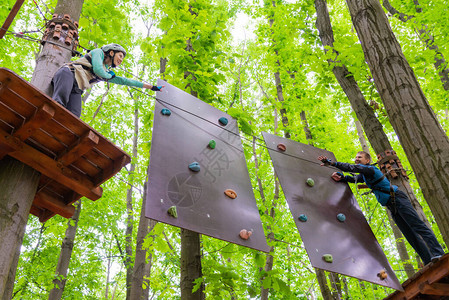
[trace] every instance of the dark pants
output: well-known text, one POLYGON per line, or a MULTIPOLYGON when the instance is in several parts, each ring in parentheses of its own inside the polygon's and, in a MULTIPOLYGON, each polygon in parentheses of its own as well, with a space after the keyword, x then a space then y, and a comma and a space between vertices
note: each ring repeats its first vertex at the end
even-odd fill
POLYGON ((52 80, 52 84, 54 88, 53 97, 54 100, 66 108, 71 112, 79 118, 81 114, 81 96, 83 91, 79 88, 74 75, 71 70, 67 67, 61 67, 55 74, 52 80))
POLYGON ((393 206, 390 200, 387 206, 392 213, 392 216, 397 225, 407 240, 421 258, 426 265, 430 262, 432 257, 444 254, 444 251, 435 236, 432 230, 428 228, 426 224, 420 219, 407 196, 404 192, 397 190, 395 194, 395 206, 393 206))

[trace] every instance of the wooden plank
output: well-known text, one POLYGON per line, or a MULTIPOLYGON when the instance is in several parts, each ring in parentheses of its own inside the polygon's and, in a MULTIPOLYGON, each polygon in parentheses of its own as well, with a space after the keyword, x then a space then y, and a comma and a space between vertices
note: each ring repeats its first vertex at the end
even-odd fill
POLYGON ((83 155, 92 149, 96 145, 97 145, 99 140, 99 136, 94 133, 94 132, 90 130, 87 134, 80 139, 78 143, 69 147, 70 148, 57 159, 62 165, 67 166, 76 161, 83 155))
MULTIPOLYGON (((72 191, 71 191, 68 196, 65 197, 65 202, 69 203, 66 205, 70 205, 72 204, 81 198, 82 196, 72 191)), ((44 222, 56 215, 55 213, 50 211, 46 211, 45 213, 41 215, 39 219, 41 221, 39 222, 44 222)))
POLYGON ((23 141, 30 137, 35 132, 44 124, 48 122, 55 114, 55 109, 48 104, 43 104, 36 112, 33 117, 30 118, 25 124, 15 131, 13 135, 23 141))
POLYGON ((67 129, 64 125, 58 122, 53 118, 51 121, 43 125, 41 129, 44 132, 50 137, 62 144, 66 147, 75 143, 79 140, 79 138, 85 134, 87 130, 82 131, 84 133, 79 135, 75 134, 67 129))
POLYGON ((19 160, 47 176, 86 197, 92 200, 96 200, 100 198, 102 194, 102 190, 101 187, 97 187, 89 180, 84 176, 80 175, 72 169, 68 167, 66 167, 43 154, 16 138, 1 130, 0 133, 0 143, 3 143, 15 149, 15 151, 9 153, 9 155, 19 160))
POLYGON ((2 102, 0 102, 0 119, 5 123, 15 128, 19 127, 23 124, 25 120, 22 116, 17 114, 2 102))
MULTIPOLYGON (((36 106, 27 101, 28 100, 20 95, 15 91, 10 89, 15 85, 12 82, 8 87, 8 88, 4 90, 3 94, 1 96, 1 101, 13 111, 22 116, 26 118, 30 117, 34 114, 38 107, 42 106, 42 102, 36 106)), ((21 88, 26 89, 26 86, 21 88)))
POLYGON ((99 168, 103 170, 113 163, 112 159, 104 155, 100 152, 97 149, 97 147, 93 147, 95 148, 91 151, 85 154, 84 157, 93 164, 94 164, 99 168))
MULTIPOLYGON (((433 286, 435 283, 442 284, 437 282, 449 275, 449 254, 445 254, 440 260, 435 263, 428 264, 416 274, 409 279, 403 284, 404 292, 396 292, 392 294, 385 298, 390 300, 407 299, 413 299, 418 296, 421 295, 422 291, 421 287, 424 289, 430 289, 430 287, 426 287, 427 284, 433 286)), ((439 288, 439 285, 434 286, 439 288)))
POLYGON ((91 179, 98 175, 102 170, 101 168, 100 168, 94 163, 89 160, 84 156, 72 163, 72 167, 73 166, 81 170, 87 174, 91 179))
POLYGON ((25 142, 30 145, 51 157, 56 158, 58 153, 63 152, 66 148, 66 146, 47 134, 44 130, 39 129, 34 133, 32 137, 25 142))
POLYGON ((114 163, 109 166, 110 167, 104 169, 102 173, 94 179, 94 183, 97 185, 101 184, 113 176, 117 173, 128 163, 129 163, 129 156, 125 155, 122 156, 122 157, 114 161, 114 163))
POLYGON ((25 0, 17 0, 10 12, 8 16, 0 29, 0 39, 4 38, 3 37, 6 33, 11 24, 21 7, 24 1, 25 0))
MULTIPOLYGON (((88 130, 96 131, 87 124, 72 114, 49 97, 30 84, 22 78, 18 76, 10 70, 4 68, 0 68, 0 81, 11 81, 10 89, 16 91, 20 91, 20 95, 14 91, 11 96, 13 98, 20 97, 22 101, 18 102, 27 101, 22 104, 28 106, 33 105, 37 107, 42 106, 42 103, 53 103, 57 107, 55 115, 53 119, 56 123, 63 124, 65 136, 63 135, 57 137, 60 141, 64 141, 64 137, 68 134, 67 130, 77 138, 82 135, 88 130)), ((98 133, 99 137, 98 149, 105 155, 113 160, 119 159, 122 156, 128 154, 116 146, 102 135, 98 133)), ((19 113, 22 112, 27 118, 26 111, 30 109, 20 110, 21 104, 19 107, 15 107, 19 113)), ((74 142, 68 140, 66 145, 70 145, 74 142)))
POLYGON ((75 207, 71 205, 67 205, 60 199, 56 198, 44 191, 40 191, 42 192, 37 193, 34 199, 33 204, 46 209, 50 211, 58 214, 66 218, 68 218, 72 217, 75 211, 75 207))
POLYGON ((420 284, 419 287, 421 294, 428 295, 434 295, 445 296, 449 295, 449 284, 443 283, 435 283, 431 284, 427 281, 420 284))
POLYGON ((43 212, 44 210, 36 206, 32 205, 30 210, 30 214, 32 214, 39 218, 39 217, 43 212))

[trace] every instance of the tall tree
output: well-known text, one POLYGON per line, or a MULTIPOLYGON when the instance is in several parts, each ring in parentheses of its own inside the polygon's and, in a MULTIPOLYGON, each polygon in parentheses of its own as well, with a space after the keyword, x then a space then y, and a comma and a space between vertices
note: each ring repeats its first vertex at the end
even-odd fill
MULTIPOLYGON (((2 203, 5 210, 3 222, 5 226, 1 226, 0 231, 0 252, 3 253, 0 259, 0 291, 6 292, 3 296, 6 300, 12 293, 12 288, 18 261, 23 236, 31 205, 34 198, 38 182, 40 177, 37 172, 17 161, 6 158, 4 163, 9 166, 1 169, 3 179, 0 186, 1 190, 8 191, 6 199, 2 203), (9 173, 3 174, 7 169, 9 173), (10 174, 16 174, 16 176, 10 176, 10 174), (18 190, 19 185, 23 188, 18 190), (12 236, 10 234, 14 232, 12 236)), ((58 45, 46 43, 42 48, 37 58, 35 70, 31 82, 35 86, 50 96, 50 85, 51 79, 58 68, 70 60, 72 53, 65 45, 64 40, 60 39, 57 43, 58 45)), ((77 22, 80 16, 83 0, 70 1, 66 0, 58 0, 55 10, 55 14, 68 14, 77 22)))
POLYGON ((54 285, 53 289, 49 292, 49 300, 56 300, 61 299, 64 291, 65 285, 67 278, 68 269, 74 245, 78 222, 81 210, 81 200, 79 200, 73 217, 69 219, 64 240, 61 247, 61 252, 58 261, 55 277, 53 281, 54 285))
POLYGON ((375 0, 347 0, 348 7, 368 64, 378 91, 385 107, 391 123, 397 134, 422 190, 425 198, 434 215, 445 242, 449 245, 449 139, 439 123, 422 90, 412 69, 403 54, 401 48, 392 31, 387 18, 379 2, 375 0))

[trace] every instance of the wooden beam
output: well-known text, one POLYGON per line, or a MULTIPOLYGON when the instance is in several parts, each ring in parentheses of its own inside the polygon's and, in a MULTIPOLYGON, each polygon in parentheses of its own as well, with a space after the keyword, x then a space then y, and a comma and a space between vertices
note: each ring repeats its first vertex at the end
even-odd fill
POLYGON ((14 151, 14 148, 9 146, 8 144, 2 143, 0 141, 0 160, 6 155, 10 152, 14 151))
POLYGON ((15 137, 0 129, 0 144, 5 144, 10 147, 14 148, 14 151, 10 152, 9 155, 26 164, 48 177, 56 181, 70 189, 92 200, 96 200, 100 198, 102 194, 102 188, 95 185, 87 178, 73 169, 65 166, 42 153, 15 137))
POLYGON ((119 158, 115 160, 114 160, 113 164, 111 164, 101 172, 100 173, 95 179, 94 177, 94 182, 97 186, 101 184, 110 178, 121 170, 124 166, 130 162, 130 160, 129 156, 125 155, 124 155, 119 158))
POLYGON ((58 158, 58 162, 65 166, 67 166, 76 161, 83 155, 89 151, 95 146, 97 145, 99 140, 99 136, 92 131, 90 129, 87 134, 82 137, 77 143, 71 146, 58 158))
POLYGON ((14 136, 23 141, 24 141, 28 138, 37 130, 44 124, 50 120, 54 116, 55 112, 55 108, 48 104, 43 104, 29 120, 22 126, 18 129, 16 131, 13 135, 14 136))
POLYGON ((74 206, 65 204, 64 202, 48 193, 44 191, 40 191, 40 192, 36 194, 33 204, 46 209, 50 211, 58 214, 66 218, 68 218, 72 217, 75 211, 75 207, 74 206))
POLYGON ((449 284, 445 283, 435 283, 431 284, 427 281, 420 284, 419 287, 421 294, 428 295, 436 295, 445 296, 449 295, 449 284))
POLYGON ((24 2, 24 0, 17 0, 10 12, 7 18, 4 23, 0 29, 0 39, 2 39, 5 34, 9 28, 9 27, 17 14, 21 7, 24 2))
MULTIPOLYGON (((72 204, 81 198, 82 196, 72 191, 67 195, 64 198, 65 202, 69 203, 66 205, 70 205, 72 204)), ((44 222, 48 220, 54 216, 55 214, 55 213, 50 211, 46 211, 40 215, 39 220, 40 222, 44 222)))

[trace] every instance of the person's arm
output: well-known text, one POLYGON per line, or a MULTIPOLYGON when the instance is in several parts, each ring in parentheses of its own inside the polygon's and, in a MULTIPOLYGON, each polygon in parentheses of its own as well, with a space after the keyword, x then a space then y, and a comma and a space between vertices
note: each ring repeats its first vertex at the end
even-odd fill
POLYGON ((322 156, 322 155, 317 158, 323 163, 320 165, 325 166, 333 166, 345 172, 358 173, 368 176, 372 176, 375 172, 373 167, 369 165, 355 164, 357 165, 353 164, 338 162, 333 162, 325 156, 322 156))
POLYGON ((119 76, 115 76, 111 79, 107 81, 110 82, 117 84, 135 87, 141 88, 150 89, 154 91, 159 91, 165 86, 154 86, 150 84, 141 82, 136 80, 134 80, 119 76))
POLYGON ((106 80, 113 78, 112 74, 107 72, 104 67, 104 52, 100 49, 98 48, 91 51, 90 54, 92 61, 92 70, 95 75, 106 80))
POLYGON ((343 173, 339 172, 334 172, 331 176, 332 179, 338 182, 348 183, 352 183, 359 182, 357 183, 364 182, 363 176, 359 174, 357 176, 353 176, 347 175, 346 177, 343 173))
POLYGON ((339 162, 335 162, 331 165, 345 172, 358 173, 362 174, 366 176, 373 176, 375 172, 373 167, 372 167, 368 165, 356 164, 357 165, 353 164, 339 162))

